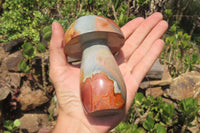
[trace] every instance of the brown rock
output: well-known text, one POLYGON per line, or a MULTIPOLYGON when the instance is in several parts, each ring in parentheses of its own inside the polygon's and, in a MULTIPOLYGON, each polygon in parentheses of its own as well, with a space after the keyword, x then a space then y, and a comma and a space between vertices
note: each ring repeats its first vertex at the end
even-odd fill
POLYGON ((152 88, 148 88, 145 93, 146 96, 153 96, 155 98, 159 97, 157 96, 162 96, 164 92, 163 93, 162 87, 156 87, 152 88))
POLYGON ((194 97, 194 96, 199 99, 200 99, 199 93, 198 93, 200 90, 200 85, 199 87, 200 81, 200 73, 196 71, 191 71, 193 72, 190 72, 183 74, 178 77, 174 79, 170 86, 170 89, 166 89, 166 94, 172 98, 177 100, 181 100, 189 97, 194 97))
POLYGON ((8 73, 8 74, 5 80, 6 80, 7 83, 11 86, 15 88, 18 88, 20 86, 21 78, 20 74, 18 73, 8 73))
POLYGON ((164 71, 163 70, 162 80, 172 80, 172 78, 169 72, 168 66, 166 65, 161 66, 163 67, 164 71))
POLYGON ((149 81, 145 81, 140 84, 140 88, 143 89, 151 87, 160 86, 164 86, 169 85, 172 81, 172 79, 167 79, 169 80, 159 80, 149 81))
POLYGON ((0 101, 6 99, 10 92, 11 92, 8 86, 2 86, 4 87, 0 87, 0 101))
POLYGON ((175 104, 172 100, 165 98, 162 97, 162 101, 163 101, 169 104, 175 104))
POLYGON ((24 115, 21 119, 20 117, 21 123, 20 128, 21 130, 25 130, 29 133, 34 133, 39 131, 39 129, 48 123, 48 115, 46 114, 24 114, 24 115))
POLYGON ((18 67, 19 62, 24 59, 23 58, 23 57, 20 51, 16 52, 10 55, 6 58, 5 57, 4 62, 9 72, 10 71, 19 71, 17 65, 18 67))
POLYGON ((49 100, 45 95, 43 91, 39 89, 37 90, 31 90, 31 87, 29 85, 25 84, 24 84, 21 89, 21 92, 19 96, 19 101, 21 105, 21 110, 25 110, 27 111, 33 109, 37 108, 36 107, 48 102, 49 100))
MULTIPOLYGON (((5 52, 2 46, 0 46, 0 66, 3 60, 3 59, 9 54, 5 52)), ((1 44, 0 43, 0 45, 1 45, 1 44)))
POLYGON ((7 97, 11 91, 11 90, 8 86, 6 82, 4 80, 0 79, 0 101, 6 99, 7 97))

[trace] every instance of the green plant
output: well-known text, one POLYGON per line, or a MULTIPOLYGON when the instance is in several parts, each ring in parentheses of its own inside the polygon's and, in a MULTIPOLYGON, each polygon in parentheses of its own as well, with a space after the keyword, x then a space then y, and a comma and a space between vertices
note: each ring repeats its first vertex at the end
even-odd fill
POLYGON ((180 25, 182 29, 192 36, 193 36, 193 33, 198 35, 199 37, 199 28, 200 28, 198 16, 199 17, 200 15, 198 10, 200 5, 200 1, 196 0, 172 0, 169 2, 168 3, 166 8, 169 9, 171 9, 173 13, 173 17, 171 18, 170 23, 173 23, 173 21, 178 21, 179 23, 179 27, 180 25))
POLYGON ((169 67, 170 72, 173 77, 175 77, 182 73, 193 70, 193 65, 198 64, 200 63, 199 56, 199 52, 197 47, 195 43, 191 42, 191 36, 181 30, 180 30, 178 26, 174 24, 169 30, 169 32, 167 36, 166 34, 165 42, 166 44, 164 49, 161 55, 162 60, 163 64, 167 64, 169 67))
POLYGON ((20 61, 20 63, 18 65, 19 70, 20 70, 26 73, 29 73, 31 69, 29 65, 27 64, 25 60, 24 60, 20 61))
POLYGON ((4 121, 3 125, 6 130, 7 131, 2 132, 5 133, 14 133, 18 131, 21 124, 21 120, 17 119, 13 121, 12 120, 8 120, 4 121))
POLYGON ((178 122, 179 127, 181 127, 181 133, 184 133, 187 128, 190 127, 194 126, 196 125, 192 125, 192 121, 196 118, 194 117, 197 117, 198 112, 200 112, 200 106, 198 104, 198 99, 194 99, 190 97, 191 98, 184 99, 178 103, 179 110, 178 111, 179 115, 178 113, 179 117, 178 122))
POLYGON ((165 9, 164 13, 164 17, 165 17, 168 23, 169 23, 171 16, 172 18, 173 12, 172 14, 172 9, 165 9))
MULTIPOLYGON (((52 22, 56 20, 56 18, 53 18, 54 14, 54 8, 59 0, 55 2, 54 0, 46 1, 48 0, 35 0, 31 1, 23 0, 5 0, 2 5, 3 11, 3 12, 0 19, 1 24, 0 25, 1 30, 0 33, 1 36, 0 41, 4 42, 8 42, 19 38, 23 38, 24 42, 21 46, 21 51, 24 58, 18 65, 19 70, 27 74, 29 74, 28 73, 32 75, 36 72, 35 68, 33 68, 33 60, 37 55, 37 57, 41 57, 42 74, 43 82, 41 86, 39 82, 35 83, 41 88, 46 91, 46 75, 47 75, 45 70, 44 55, 46 50, 47 50, 46 46, 42 43, 41 42, 42 38, 44 38, 49 41, 50 40, 51 32, 45 33, 47 34, 43 37, 41 28, 51 24, 52 22), (42 56, 38 56, 38 53, 42 53, 42 56)), ((49 27, 45 29, 42 30, 45 31, 49 31, 49 27)))
POLYGON ((42 31, 43 35, 43 37, 46 41, 50 41, 51 35, 52 33, 51 26, 45 26, 42 31))
POLYGON ((137 128, 137 126, 133 124, 133 125, 125 123, 126 122, 121 122, 115 129, 117 132, 122 133, 145 133, 145 130, 141 128, 137 128))
POLYGON ((149 2, 149 0, 136 0, 136 1, 138 5, 139 6, 143 6, 149 2))
POLYGON ((54 120, 53 116, 54 110, 52 108, 49 113, 48 120, 49 121, 53 121, 54 120))
POLYGON ((123 132, 132 131, 141 133, 145 132, 154 133, 165 133, 169 132, 171 133, 176 132, 180 132, 181 128, 182 132, 183 133, 188 127, 195 126, 190 123, 197 117, 198 113, 200 110, 197 99, 190 98, 184 99, 181 101, 177 101, 178 105, 176 109, 175 109, 173 104, 169 104, 163 101, 161 97, 154 98, 150 96, 146 97, 141 93, 137 93, 134 100, 133 104, 129 111, 129 113, 126 120, 125 121, 120 123, 115 129, 119 132, 123 132))
POLYGON ((22 46, 22 54, 24 58, 25 59, 21 61, 18 65, 19 70, 25 72, 23 73, 28 73, 30 72, 32 68, 31 63, 31 59, 32 59, 36 56, 37 48, 33 45, 30 43, 25 42, 22 46))
POLYGON ((161 96, 155 99, 151 96, 146 97, 141 93, 137 93, 134 100, 133 105, 130 110, 129 113, 127 122, 133 125, 137 125, 138 127, 143 129, 145 131, 151 132, 164 133, 168 130, 165 129, 166 126, 170 126, 174 124, 173 120, 175 112, 173 104, 168 104, 162 100, 161 96))

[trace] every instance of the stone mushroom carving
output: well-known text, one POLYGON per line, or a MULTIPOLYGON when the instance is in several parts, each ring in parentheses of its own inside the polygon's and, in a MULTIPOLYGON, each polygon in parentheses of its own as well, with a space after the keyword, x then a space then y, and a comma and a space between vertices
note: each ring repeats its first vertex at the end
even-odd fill
POLYGON ((81 17, 74 22, 68 29, 65 34, 64 40, 65 54, 70 57, 77 59, 81 59, 80 84, 81 99, 86 112, 90 115, 94 116, 111 115, 121 111, 123 111, 126 100, 126 89, 124 81, 117 64, 113 55, 117 53, 123 45, 125 40, 123 35, 119 27, 111 20, 107 18, 99 16, 93 15, 89 15, 81 17))

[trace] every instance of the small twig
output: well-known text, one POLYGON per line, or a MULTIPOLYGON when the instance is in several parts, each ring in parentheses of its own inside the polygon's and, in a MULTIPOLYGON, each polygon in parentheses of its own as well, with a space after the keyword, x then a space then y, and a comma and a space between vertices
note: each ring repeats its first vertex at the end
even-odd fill
POLYGON ((187 122, 185 122, 181 129, 181 133, 185 133, 185 131, 187 127, 187 122))
POLYGON ((32 74, 31 72, 30 75, 34 83, 35 84, 41 89, 43 89, 43 87, 35 78, 32 74))
POLYGON ((63 16, 60 10, 60 4, 55 5, 58 7, 56 8, 58 12, 59 17, 62 19, 63 19, 63 16))
POLYGON ((118 19, 117 16, 113 2, 111 0, 111 4, 114 16, 115 19, 118 23, 118 19))
POLYGON ((174 67, 176 66, 172 63, 166 60, 162 59, 160 60, 163 62, 165 63, 163 64, 167 64, 173 67, 174 67))
POLYGON ((131 15, 130 14, 130 4, 132 0, 128 0, 128 4, 127 2, 128 7, 127 12, 127 16, 131 15))
POLYGON ((197 93, 196 91, 193 97, 194 98, 196 98, 200 93, 200 82, 199 82, 195 85, 199 87, 197 91, 197 93))
POLYGON ((82 2, 80 3, 79 14, 80 14, 82 10, 82 6, 83 6, 82 2))
POLYGON ((146 112, 142 115, 140 113, 135 105, 133 106, 136 112, 139 117, 139 118, 136 119, 134 123, 135 125, 139 125, 138 124, 145 121, 149 113, 150 109, 150 107, 148 108, 146 112))

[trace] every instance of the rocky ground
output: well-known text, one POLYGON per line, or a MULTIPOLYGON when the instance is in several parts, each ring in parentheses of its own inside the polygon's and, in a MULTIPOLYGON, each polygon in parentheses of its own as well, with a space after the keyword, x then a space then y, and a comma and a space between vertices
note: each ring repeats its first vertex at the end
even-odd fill
MULTIPOLYGON (((26 132, 33 133, 37 132, 44 133, 51 132, 55 124, 55 119, 58 111, 53 86, 48 82, 47 86, 46 91, 42 90, 39 86, 41 79, 41 75, 24 74, 19 71, 17 66, 23 58, 20 51, 17 49, 20 44, 20 40, 16 41, 6 45, 0 44, 0 131, 1 133, 3 128, 2 126, 3 121, 8 119, 13 120, 19 118, 21 121, 20 131, 26 133, 26 132)), ((147 96, 151 95, 154 97, 162 96, 165 101, 169 103, 173 103, 173 100, 181 100, 185 98, 190 97, 198 98, 200 105, 200 67, 196 65, 196 70, 194 71, 183 74, 178 77, 173 79, 169 74, 167 66, 161 66, 158 60, 154 65, 151 70, 147 75, 143 82, 141 83, 139 91, 144 93, 147 96)), ((35 65, 35 70, 40 69, 40 65, 35 62, 40 62, 40 55, 38 54, 34 61, 35 65)), ((196 129, 192 129, 195 131, 199 131, 199 126, 197 126, 196 129)), ((47 62, 45 67, 49 67, 47 62)), ((48 63, 48 54, 46 56, 48 63)))

